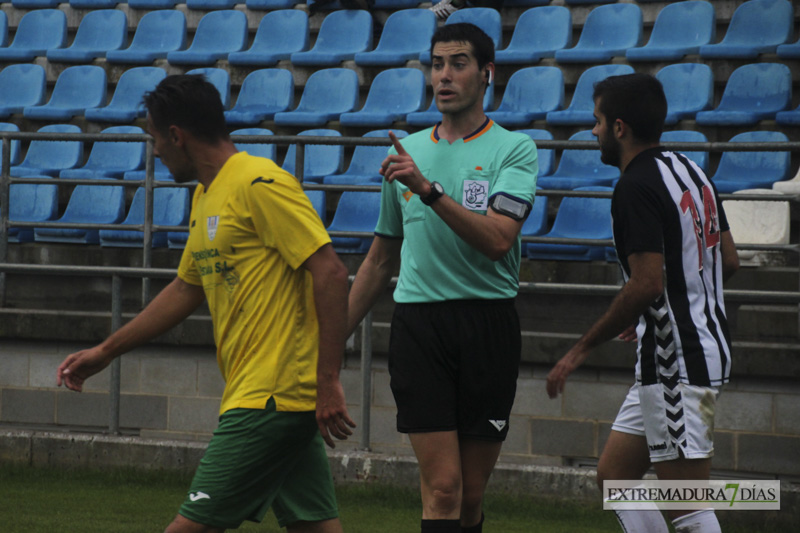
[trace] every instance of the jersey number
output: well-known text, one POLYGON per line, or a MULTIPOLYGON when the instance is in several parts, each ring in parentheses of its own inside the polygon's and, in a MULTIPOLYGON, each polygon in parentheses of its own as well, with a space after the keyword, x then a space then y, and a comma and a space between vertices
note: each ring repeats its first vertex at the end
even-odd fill
POLYGON ((690 191, 688 190, 684 192, 681 200, 681 208, 684 215, 690 213, 693 220, 699 260, 698 270, 702 270, 703 266, 704 248, 711 248, 719 244, 720 239, 718 217, 717 209, 713 193, 710 186, 703 186, 701 193, 703 201, 705 221, 701 220, 690 191))

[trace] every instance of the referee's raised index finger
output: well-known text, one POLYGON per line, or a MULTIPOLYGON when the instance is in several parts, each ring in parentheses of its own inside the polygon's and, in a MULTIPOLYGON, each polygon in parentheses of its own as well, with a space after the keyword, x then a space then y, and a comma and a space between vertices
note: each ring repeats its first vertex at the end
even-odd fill
POLYGON ((392 142, 395 149, 399 155, 407 155, 407 153, 398 139, 392 131, 389 132, 389 137, 392 142))

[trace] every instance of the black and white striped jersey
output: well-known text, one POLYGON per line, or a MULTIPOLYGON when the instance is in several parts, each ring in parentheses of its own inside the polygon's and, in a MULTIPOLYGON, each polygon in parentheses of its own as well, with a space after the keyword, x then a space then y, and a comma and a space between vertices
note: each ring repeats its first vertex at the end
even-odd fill
POLYGON ((629 165, 615 188, 612 203, 613 234, 619 260, 626 282, 630 275, 627 256, 636 252, 658 252, 664 255, 664 292, 640 318, 637 328, 638 339, 636 379, 644 385, 662 382, 669 386, 679 382, 705 386, 717 386, 729 381, 731 356, 730 338, 723 299, 722 259, 720 248, 720 233, 730 230, 714 185, 696 164, 683 155, 660 148, 653 148, 639 153, 629 165))

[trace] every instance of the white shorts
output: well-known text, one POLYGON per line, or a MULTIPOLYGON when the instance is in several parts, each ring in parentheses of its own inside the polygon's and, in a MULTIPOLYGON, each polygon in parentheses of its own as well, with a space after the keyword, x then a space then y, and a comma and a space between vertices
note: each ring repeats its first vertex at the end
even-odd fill
POLYGON ((718 387, 705 387, 678 383, 674 389, 670 390, 662 384, 647 385, 643 386, 636 382, 630 389, 611 429, 616 431, 646 437, 651 463, 673 460, 683 457, 690 459, 709 458, 713 456, 713 439, 715 408, 719 391, 718 387))

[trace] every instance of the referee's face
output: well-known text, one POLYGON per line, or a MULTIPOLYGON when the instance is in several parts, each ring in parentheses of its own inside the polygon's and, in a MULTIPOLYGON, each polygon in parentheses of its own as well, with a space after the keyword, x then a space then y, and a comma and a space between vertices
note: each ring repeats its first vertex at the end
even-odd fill
POLYGON ((444 114, 456 114, 482 107, 484 92, 487 81, 484 73, 480 71, 470 43, 464 42, 438 42, 434 47, 432 54, 432 68, 431 73, 432 85, 438 110, 444 114))

